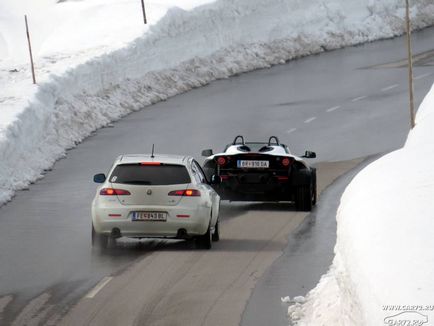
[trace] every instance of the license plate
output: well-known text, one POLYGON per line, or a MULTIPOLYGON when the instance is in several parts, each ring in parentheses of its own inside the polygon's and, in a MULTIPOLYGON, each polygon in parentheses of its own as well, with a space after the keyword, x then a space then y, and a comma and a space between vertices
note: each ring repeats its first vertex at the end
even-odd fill
POLYGON ((237 163, 237 167, 240 168, 268 168, 269 166, 269 161, 248 160, 238 160, 237 163))
POLYGON ((134 221, 166 221, 167 219, 167 213, 165 212, 133 212, 132 219, 134 221))

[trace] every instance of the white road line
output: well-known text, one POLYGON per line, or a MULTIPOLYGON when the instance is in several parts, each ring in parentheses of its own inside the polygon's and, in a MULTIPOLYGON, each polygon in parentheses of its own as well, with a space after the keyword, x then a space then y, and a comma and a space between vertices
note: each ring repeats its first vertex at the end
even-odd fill
POLYGON ((308 119, 303 122, 306 123, 306 124, 311 122, 315 120, 316 118, 317 117, 312 117, 308 119))
POLYGON ((368 97, 366 96, 359 96, 361 97, 357 97, 351 100, 351 102, 356 102, 364 99, 368 97))
POLYGON ((413 78, 415 80, 423 79, 424 78, 429 76, 430 74, 431 73, 426 73, 421 75, 420 75, 413 78))
POLYGON ((288 135, 290 133, 296 132, 294 131, 298 130, 295 128, 291 128, 293 129, 287 130, 288 135))
POLYGON ((84 297, 89 298, 94 298, 107 284, 111 281, 113 277, 104 277, 89 293, 84 297))
POLYGON ((342 107, 340 106, 336 106, 332 107, 326 110, 326 112, 332 112, 342 107))
POLYGON ((388 91, 395 88, 399 86, 399 84, 395 84, 391 85, 387 87, 382 88, 381 91, 384 92, 388 91))

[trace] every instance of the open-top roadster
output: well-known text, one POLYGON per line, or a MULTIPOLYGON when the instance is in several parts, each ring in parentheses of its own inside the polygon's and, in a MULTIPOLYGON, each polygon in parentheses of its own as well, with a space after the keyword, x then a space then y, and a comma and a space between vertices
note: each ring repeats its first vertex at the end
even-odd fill
POLYGON ((293 201, 297 210, 304 211, 310 211, 315 204, 317 199, 316 174, 316 169, 308 165, 303 158, 316 158, 316 153, 307 150, 302 157, 291 154, 287 146, 280 143, 276 136, 271 136, 268 142, 245 142, 243 136, 237 136, 232 143, 227 145, 223 152, 216 154, 210 149, 202 151, 202 155, 207 157, 204 163, 204 170, 208 177, 220 178, 219 182, 213 182, 213 186, 222 199, 233 201, 293 201))

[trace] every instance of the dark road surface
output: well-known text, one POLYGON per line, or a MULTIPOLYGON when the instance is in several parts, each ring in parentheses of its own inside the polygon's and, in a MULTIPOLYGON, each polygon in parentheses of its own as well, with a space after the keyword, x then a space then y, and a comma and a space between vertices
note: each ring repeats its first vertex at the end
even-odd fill
MULTIPOLYGON (((187 154, 198 157, 203 148, 220 149, 237 134, 243 134, 247 139, 261 141, 275 134, 296 153, 302 153, 307 149, 317 151, 317 162, 350 160, 393 150, 403 145, 409 128, 406 70, 401 64, 406 54, 403 37, 317 55, 294 61, 287 64, 215 82, 210 85, 148 107, 115 123, 113 128, 102 129, 69 152, 66 158, 56 163, 52 171, 26 191, 19 191, 14 200, 0 209, 0 324, 24 324, 29 320, 44 322, 47 316, 55 314, 61 316, 76 301, 104 277, 119 275, 134 263, 153 257, 154 251, 166 247, 166 241, 148 241, 141 244, 127 241, 104 256, 90 249, 90 204, 96 188, 91 179, 95 173, 107 171, 116 156, 122 153, 149 152, 154 142, 157 152, 187 154)), ((430 88, 434 78, 434 69, 432 57, 421 56, 422 60, 415 62, 415 93, 417 106, 430 88)), ((414 49, 416 53, 431 51, 434 46, 434 28, 414 34, 414 49)), ((250 213, 251 208, 248 204, 236 208, 225 202, 222 217, 223 221, 250 213)), ((315 277, 326 271, 331 258, 331 254, 314 272, 310 283, 305 290, 315 285, 315 277)), ((327 238, 332 249, 335 240, 332 229, 327 238)), ((310 252, 306 250, 298 253, 308 260, 310 252)), ((248 320, 251 307, 247 307, 243 321, 248 320)), ((321 216, 319 211, 317 217, 334 220, 334 216, 321 216)), ((291 258, 290 246, 284 255, 291 258)), ((254 293, 252 300, 257 300, 258 293, 254 293)), ((307 224, 313 228, 322 224, 307 224)), ((188 255, 181 250, 179 255, 188 255)), ((340 200, 332 196, 331 200, 340 200)))
POLYGON ((283 254, 279 257, 259 280, 245 309, 241 326, 261 326, 265 325, 288 326, 288 320, 287 316, 288 304, 281 302, 281 298, 288 296, 292 297, 303 296, 316 285, 323 274, 327 271, 334 256, 334 248, 336 236, 336 221, 335 217, 339 206, 339 200, 346 187, 356 174, 367 165, 380 157, 376 156, 365 160, 345 174, 340 177, 327 189, 321 195, 317 210, 313 211, 289 237, 288 245, 283 254))

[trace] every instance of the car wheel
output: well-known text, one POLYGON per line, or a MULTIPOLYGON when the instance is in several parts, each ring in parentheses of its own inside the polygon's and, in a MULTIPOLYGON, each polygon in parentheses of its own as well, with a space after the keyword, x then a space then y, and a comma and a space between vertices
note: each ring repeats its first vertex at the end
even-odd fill
POLYGON ((212 241, 217 242, 220 240, 219 224, 219 220, 218 218, 215 226, 214 233, 212 235, 212 241))
POLYGON ((197 247, 200 249, 211 249, 212 245, 212 235, 210 226, 209 226, 206 233, 205 234, 198 237, 197 236, 196 243, 197 247))
POLYGON ((92 247, 95 247, 101 249, 106 249, 108 246, 109 240, 109 236, 101 234, 96 233, 96 232, 92 223, 92 247))
POLYGON ((316 205, 317 201, 317 185, 316 170, 317 169, 313 168, 312 180, 313 186, 313 195, 312 204, 313 206, 316 205))
POLYGON ((295 204, 296 210, 301 211, 310 211, 312 210, 313 198, 313 189, 312 185, 303 185, 298 187, 297 186, 296 193, 295 204))

